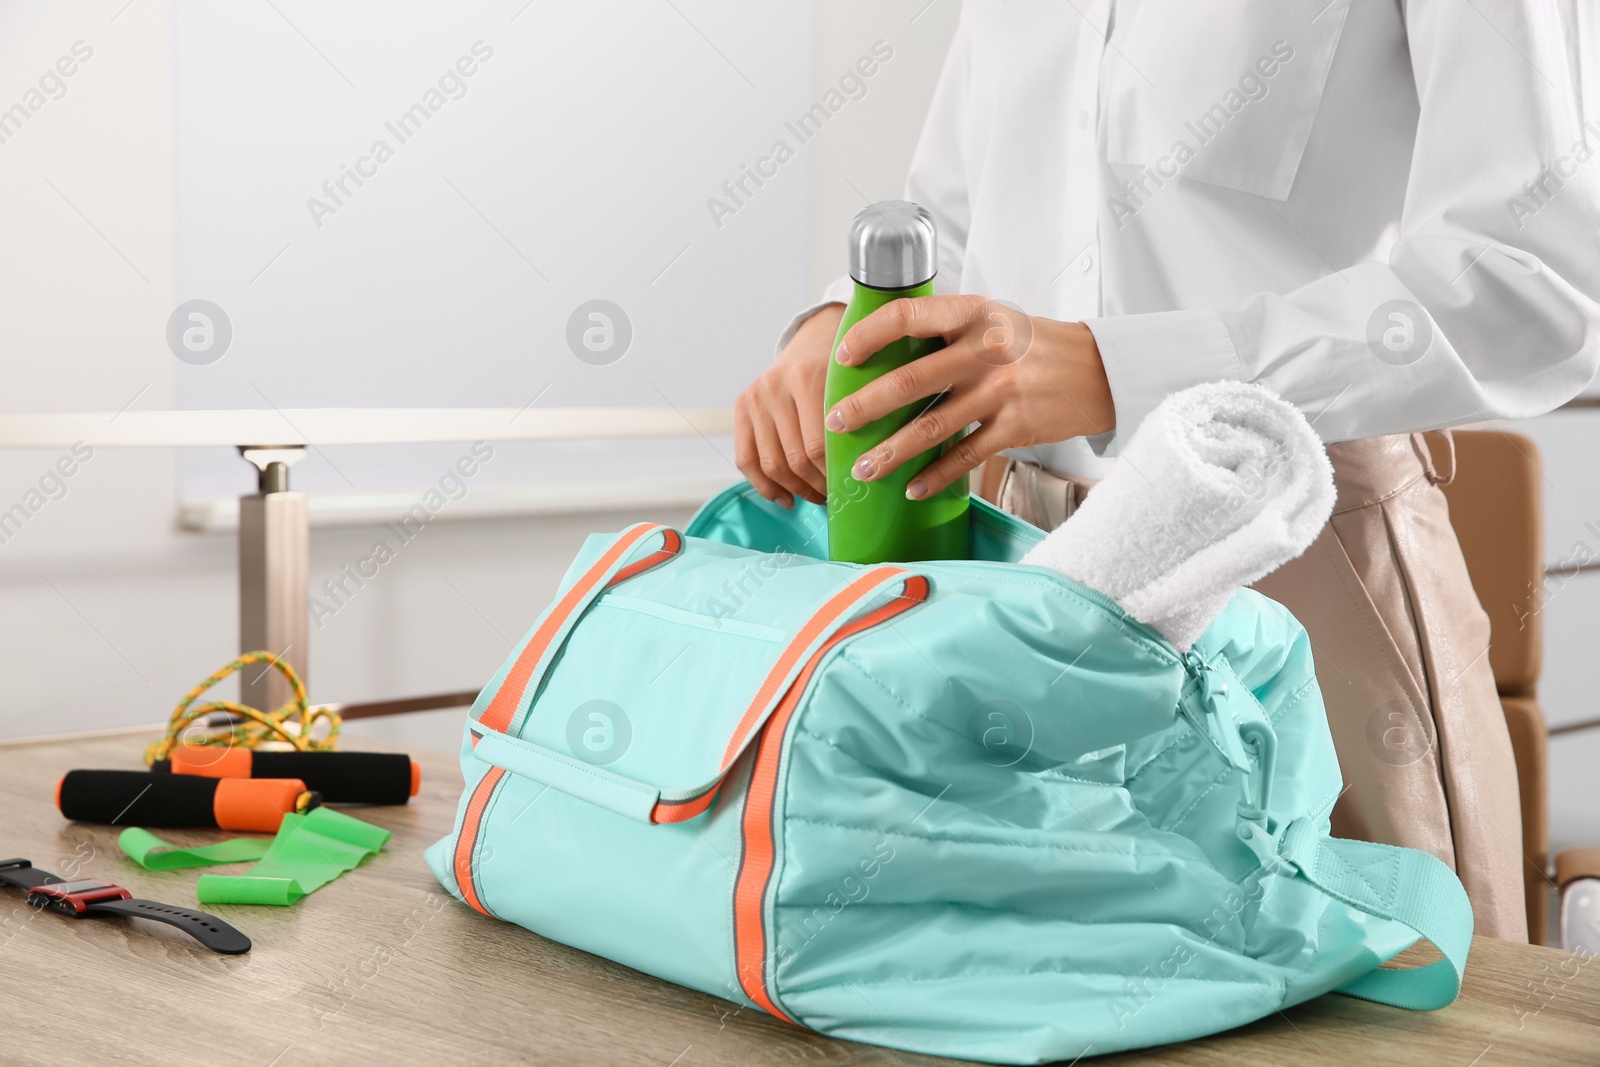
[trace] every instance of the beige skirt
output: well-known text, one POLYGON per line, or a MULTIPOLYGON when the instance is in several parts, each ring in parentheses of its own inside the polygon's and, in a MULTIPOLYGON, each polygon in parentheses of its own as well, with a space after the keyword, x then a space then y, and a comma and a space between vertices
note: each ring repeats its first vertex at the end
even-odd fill
MULTIPOLYGON (((1433 853, 1458 871, 1473 904, 1477 934, 1527 941, 1518 781, 1510 739, 1488 657, 1489 621, 1475 596, 1424 434, 1372 438, 1329 446, 1338 495, 1330 521, 1308 551, 1256 584, 1257 589, 1288 607, 1307 629, 1346 787, 1331 816, 1334 834, 1412 847, 1433 853)), ((984 498, 1048 531, 1065 520, 1092 486, 1089 481, 1059 476, 1021 461, 996 459, 974 480, 984 498)))

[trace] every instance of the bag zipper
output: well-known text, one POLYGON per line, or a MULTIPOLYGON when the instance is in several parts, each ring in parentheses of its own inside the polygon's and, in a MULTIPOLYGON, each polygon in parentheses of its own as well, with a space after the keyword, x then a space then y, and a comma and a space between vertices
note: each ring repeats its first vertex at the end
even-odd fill
POLYGON ((1220 678, 1218 670, 1192 647, 1183 657, 1184 668, 1197 685, 1198 708, 1180 696, 1179 713, 1240 776, 1241 797, 1237 804, 1236 834, 1255 853, 1264 867, 1282 862, 1279 845, 1284 828, 1269 816, 1277 751, 1277 736, 1265 714, 1244 717, 1242 722, 1222 701, 1229 693, 1229 682, 1220 678))

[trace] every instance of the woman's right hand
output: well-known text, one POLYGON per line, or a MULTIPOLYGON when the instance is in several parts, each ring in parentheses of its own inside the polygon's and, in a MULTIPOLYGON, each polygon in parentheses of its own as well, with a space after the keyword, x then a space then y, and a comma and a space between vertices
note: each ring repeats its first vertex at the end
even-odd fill
POLYGON ((735 405, 735 463, 757 491, 785 508, 792 507, 795 494, 818 505, 826 502, 826 487, 823 415, 825 379, 836 333, 845 309, 843 303, 825 306, 803 322, 773 362, 738 398, 735 405))

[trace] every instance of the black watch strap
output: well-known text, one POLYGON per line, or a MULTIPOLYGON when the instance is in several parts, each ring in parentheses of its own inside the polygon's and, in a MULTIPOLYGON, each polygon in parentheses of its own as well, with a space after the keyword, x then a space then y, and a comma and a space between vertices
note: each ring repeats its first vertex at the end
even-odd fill
POLYGON ((212 951, 224 954, 238 954, 250 951, 251 941, 247 936, 216 916, 170 905, 139 899, 125 899, 100 902, 88 905, 84 915, 118 914, 166 923, 189 934, 212 951))
POLYGON ((32 866, 30 860, 15 858, 0 861, 0 883, 25 890, 41 885, 57 884, 66 880, 51 873, 40 870, 32 866))
MULTIPOLYGON (((189 934, 207 948, 222 954, 240 954, 250 950, 251 942, 247 936, 219 918, 209 914, 141 899, 104 900, 87 905, 82 914, 87 916, 104 915, 122 915, 147 919, 168 924, 189 934)), ((68 881, 56 875, 36 868, 27 859, 0 860, 0 883, 24 890, 63 883, 68 881)))

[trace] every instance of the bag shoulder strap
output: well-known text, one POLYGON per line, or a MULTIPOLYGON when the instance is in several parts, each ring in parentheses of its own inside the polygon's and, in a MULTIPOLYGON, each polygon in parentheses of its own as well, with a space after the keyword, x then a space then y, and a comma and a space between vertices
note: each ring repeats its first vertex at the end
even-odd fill
POLYGON ((1446 864, 1427 852, 1370 842, 1329 837, 1308 821, 1291 824, 1285 835, 1283 851, 1304 880, 1346 904, 1377 917, 1398 921, 1412 928, 1441 952, 1442 958, 1424 966, 1405 969, 1375 969, 1337 990, 1346 995, 1412 1010, 1431 1010, 1448 1005, 1458 996, 1472 938, 1473 916, 1469 899, 1457 876, 1446 864))

